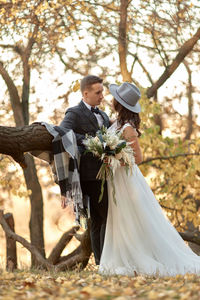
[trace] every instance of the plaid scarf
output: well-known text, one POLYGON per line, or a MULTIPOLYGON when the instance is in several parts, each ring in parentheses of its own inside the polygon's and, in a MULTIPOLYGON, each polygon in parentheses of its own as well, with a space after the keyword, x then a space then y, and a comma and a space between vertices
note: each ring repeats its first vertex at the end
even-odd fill
POLYGON ((54 138, 52 141, 52 147, 53 153, 49 151, 31 151, 30 153, 38 158, 42 159, 46 161, 50 164, 54 177, 54 181, 60 186, 61 195, 65 197, 66 204, 69 205, 73 204, 73 206, 76 218, 76 222, 80 225, 80 215, 85 215, 83 204, 83 200, 78 169, 79 154, 76 141, 76 137, 73 131, 62 127, 49 124, 45 122, 40 122, 41 125, 45 126, 48 131, 54 138))

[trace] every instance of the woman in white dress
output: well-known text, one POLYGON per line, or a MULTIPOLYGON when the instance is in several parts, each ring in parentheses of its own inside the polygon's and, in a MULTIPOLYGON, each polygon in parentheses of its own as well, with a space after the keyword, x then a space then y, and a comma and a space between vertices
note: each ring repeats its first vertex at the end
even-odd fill
POLYGON ((140 105, 138 101, 140 98, 140 90, 134 85, 126 82, 119 86, 114 84, 110 85, 110 91, 114 98, 114 107, 117 113, 117 119, 109 129, 115 131, 120 130, 127 141, 131 141, 134 152, 135 162, 132 172, 126 173, 126 169, 122 166, 115 172, 114 179, 116 198, 116 205, 113 199, 111 182, 108 182, 109 204, 105 238, 104 245, 99 268, 99 272, 106 275, 117 274, 134 276, 136 274, 160 276, 174 276, 178 274, 193 273, 200 274, 200 257, 193 252, 185 243, 176 230, 164 214, 160 206, 137 165, 142 161, 142 156, 138 138, 140 134, 139 129, 140 119, 139 115, 140 109, 140 105))

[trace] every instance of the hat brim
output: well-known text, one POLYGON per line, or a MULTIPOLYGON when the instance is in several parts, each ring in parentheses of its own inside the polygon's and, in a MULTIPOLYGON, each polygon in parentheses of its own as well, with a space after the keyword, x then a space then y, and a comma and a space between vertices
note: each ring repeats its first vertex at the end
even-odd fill
POLYGON ((141 112, 141 107, 138 101, 135 106, 132 106, 128 104, 117 94, 116 90, 119 86, 115 84, 110 84, 109 86, 109 90, 116 100, 117 101, 123 106, 129 110, 133 112, 137 113, 141 112))

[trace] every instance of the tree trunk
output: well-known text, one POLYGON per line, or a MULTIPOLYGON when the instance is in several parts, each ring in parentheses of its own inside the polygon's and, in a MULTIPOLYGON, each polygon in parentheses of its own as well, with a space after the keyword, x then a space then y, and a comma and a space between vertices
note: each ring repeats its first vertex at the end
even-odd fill
MULTIPOLYGON (((26 158, 26 163, 28 167, 24 172, 25 181, 26 183, 27 189, 31 189, 32 192, 30 198, 31 207, 30 228, 30 233, 31 243, 37 247, 43 256, 45 256, 44 242, 43 223, 43 200, 41 188, 37 176, 37 174, 33 158, 26 158)), ((28 125, 29 116, 28 105, 29 96, 30 74, 30 69, 28 64, 28 60, 30 56, 30 52, 34 41, 33 37, 30 39, 26 49, 25 50, 21 49, 18 53, 20 53, 23 64, 23 85, 22 102, 20 102, 20 98, 16 87, 12 79, 4 67, 2 63, 0 63, 0 72, 7 86, 10 95, 10 99, 13 111, 16 126, 28 125)), ((32 257, 32 266, 36 266, 36 260, 32 257)), ((24 159, 20 160, 24 162, 24 159)))
MULTIPOLYGON (((16 270, 17 268, 17 256, 16 245, 16 241, 9 237, 7 233, 6 234, 6 267, 7 271, 9 271, 13 272, 15 268, 16 270)), ((4 215, 5 220, 9 227, 13 232, 15 232, 14 225, 14 219, 12 214, 10 213, 8 213, 4 215)))
MULTIPOLYGON (((42 255, 44 258, 45 256, 44 242, 43 227, 43 205, 42 192, 40 184, 38 180, 37 174, 35 166, 34 159, 31 155, 27 154, 25 155, 25 159, 27 166, 27 168, 23 169, 24 176, 25 178, 27 189, 31 190, 31 195, 29 196, 31 203, 31 214, 29 223, 31 243, 36 246, 36 247, 42 255)), ((38 266, 38 262, 32 254, 32 266, 38 266)))
POLYGON ((127 55, 127 12, 129 1, 127 0, 121 0, 120 3, 120 17, 119 28, 118 45, 119 57, 120 63, 120 67, 123 80, 124 81, 132 82, 131 74, 130 73, 127 68, 127 63, 126 61, 127 55))

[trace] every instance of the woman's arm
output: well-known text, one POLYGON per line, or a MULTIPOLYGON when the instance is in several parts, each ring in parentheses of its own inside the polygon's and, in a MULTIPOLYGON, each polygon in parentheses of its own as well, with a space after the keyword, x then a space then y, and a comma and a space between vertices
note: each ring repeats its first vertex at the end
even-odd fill
POLYGON ((123 137, 129 142, 131 142, 130 146, 132 147, 134 152, 135 162, 137 164, 141 163, 143 159, 141 149, 139 143, 138 134, 136 130, 136 129, 131 126, 128 126, 124 129, 123 133, 123 137))

